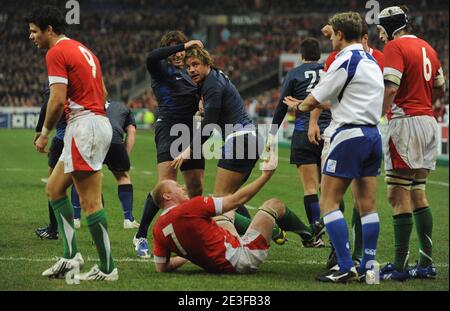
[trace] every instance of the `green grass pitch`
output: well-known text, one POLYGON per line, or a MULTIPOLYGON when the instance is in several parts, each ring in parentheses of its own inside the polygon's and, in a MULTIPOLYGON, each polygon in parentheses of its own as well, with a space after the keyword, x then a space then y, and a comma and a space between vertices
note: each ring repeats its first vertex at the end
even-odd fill
MULTIPOLYGON (((284 246, 272 245, 269 256, 258 273, 250 275, 212 275, 191 264, 184 265, 179 271, 168 274, 157 274, 151 261, 137 259, 132 244, 134 230, 123 230, 122 225, 123 219, 115 181, 111 173, 105 167, 103 190, 108 218, 113 254, 117 262, 120 278, 117 282, 94 282, 69 285, 63 280, 51 280, 41 276, 42 271, 54 263, 54 257, 62 254, 61 241, 39 240, 34 234, 34 228, 48 223, 47 203, 42 180, 47 175, 47 157, 36 152, 32 144, 33 130, 0 130, 0 279, 0 290, 193 290, 219 290, 223 291, 248 290, 302 291, 309 290, 381 290, 398 291, 449 290, 448 268, 449 248, 449 233, 448 168, 439 168, 432 173, 427 188, 434 217, 434 260, 439 274, 436 280, 411 280, 403 283, 389 282, 371 286, 365 284, 329 285, 314 281, 315 275, 323 271, 329 248, 317 249, 304 249, 297 235, 288 234, 289 241, 284 246)), ((136 144, 132 154, 132 169, 131 173, 134 189, 134 216, 139 220, 141 215, 146 194, 154 185, 156 180, 156 157, 152 132, 139 131, 136 144)), ((272 197, 280 198, 303 219, 306 219, 303 203, 303 194, 295 167, 288 164, 289 150, 281 147, 279 168, 269 183, 248 205, 255 206, 272 197)), ((382 264, 393 259, 393 236, 391 211, 386 198, 386 187, 380 175, 378 184, 377 205, 380 213, 381 227, 377 258, 382 264)), ((78 245, 87 263, 85 270, 91 267, 98 259, 91 241, 85 218, 82 218, 82 228, 78 232, 78 245)), ((208 161, 205 173, 205 194, 212 193, 216 161, 208 161)), ((412 231, 410 265, 418 258, 417 237, 412 231)), ((350 193, 345 196, 346 218, 350 222, 352 206, 350 193)), ((259 170, 255 169, 251 178, 258 176, 259 170)))

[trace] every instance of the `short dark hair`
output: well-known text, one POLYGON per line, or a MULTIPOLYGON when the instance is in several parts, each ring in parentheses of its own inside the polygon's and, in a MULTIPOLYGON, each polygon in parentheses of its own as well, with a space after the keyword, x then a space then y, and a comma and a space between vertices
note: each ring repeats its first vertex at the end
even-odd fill
POLYGON ((309 37, 303 40, 300 45, 300 52, 303 58, 307 61, 317 61, 320 59, 321 55, 320 43, 317 39, 309 37))
POLYGON ((177 44, 182 44, 187 42, 188 41, 187 37, 182 31, 176 30, 175 31, 171 31, 163 35, 160 41, 160 47, 164 47, 169 46, 174 43, 177 44))
POLYGON ((412 28, 411 18, 409 13, 409 9, 408 6, 404 5, 400 5, 399 7, 403 10, 406 16, 408 21, 406 27, 404 28, 405 32, 409 34, 413 32, 413 26, 412 28))
POLYGON ((359 14, 355 12, 347 12, 345 13, 341 13, 334 15, 331 19, 329 23, 333 28, 333 30, 336 34, 339 31, 341 31, 345 40, 349 42, 352 41, 358 41, 361 39, 362 27, 363 20, 359 14))
POLYGON ((47 30, 48 26, 52 26, 53 31, 57 34, 64 34, 66 29, 65 19, 63 14, 56 6, 45 5, 40 7, 33 9, 31 13, 25 17, 25 23, 32 23, 38 26, 42 31, 47 30))
POLYGON ((369 28, 367 23, 363 20, 362 22, 362 26, 361 37, 365 36, 363 35, 368 35, 369 33, 369 28))

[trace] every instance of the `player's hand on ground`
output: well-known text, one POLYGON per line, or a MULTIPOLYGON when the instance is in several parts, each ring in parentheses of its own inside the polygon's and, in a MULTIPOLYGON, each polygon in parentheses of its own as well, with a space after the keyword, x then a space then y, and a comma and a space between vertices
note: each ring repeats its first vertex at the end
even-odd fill
POLYGON ((319 145, 321 138, 320 129, 318 125, 316 124, 310 124, 309 126, 307 135, 310 142, 311 143, 315 145, 319 145))
POLYGON ((287 105, 289 107, 295 109, 293 110, 297 110, 298 105, 302 103, 304 101, 296 99, 295 98, 291 96, 287 96, 283 99, 283 103, 287 105))
POLYGON ((333 32, 332 26, 328 24, 324 26, 321 30, 322 34, 326 37, 328 38, 331 37, 331 36, 333 32))
POLYGON ((40 137, 41 133, 42 132, 36 132, 33 139, 33 145, 35 145, 38 138, 40 137))
POLYGON ((47 153, 46 149, 45 149, 48 143, 48 136, 44 136, 40 135, 35 142, 36 150, 41 153, 47 153))
POLYGON ((205 47, 204 46, 203 43, 199 40, 191 40, 187 42, 186 41, 185 46, 184 44, 186 50, 194 47, 197 46, 201 48, 205 47))
POLYGON ((171 166, 175 169, 179 169, 184 162, 188 159, 190 158, 191 149, 190 147, 185 150, 178 156, 172 161, 171 166))

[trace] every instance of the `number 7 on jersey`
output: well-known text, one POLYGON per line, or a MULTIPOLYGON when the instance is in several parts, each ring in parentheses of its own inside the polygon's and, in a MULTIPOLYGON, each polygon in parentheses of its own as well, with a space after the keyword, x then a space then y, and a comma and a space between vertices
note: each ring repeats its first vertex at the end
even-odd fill
POLYGON ((162 230, 165 237, 169 236, 170 235, 173 241, 178 249, 183 255, 187 255, 187 253, 181 245, 174 231, 173 225, 170 222, 170 224, 163 228, 163 230, 162 230))

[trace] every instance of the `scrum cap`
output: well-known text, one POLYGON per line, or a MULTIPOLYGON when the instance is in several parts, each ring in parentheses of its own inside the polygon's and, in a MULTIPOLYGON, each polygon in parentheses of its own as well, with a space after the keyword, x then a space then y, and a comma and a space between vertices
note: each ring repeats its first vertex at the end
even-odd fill
POLYGON ((392 40, 394 35, 399 31, 405 28, 408 24, 408 19, 407 15, 400 7, 396 6, 392 6, 387 8, 380 12, 379 16, 379 23, 378 27, 383 29, 386 33, 389 39, 392 40))

